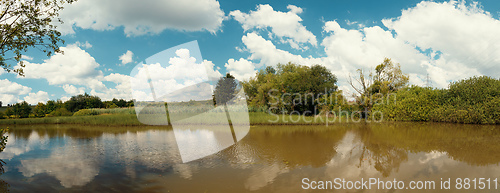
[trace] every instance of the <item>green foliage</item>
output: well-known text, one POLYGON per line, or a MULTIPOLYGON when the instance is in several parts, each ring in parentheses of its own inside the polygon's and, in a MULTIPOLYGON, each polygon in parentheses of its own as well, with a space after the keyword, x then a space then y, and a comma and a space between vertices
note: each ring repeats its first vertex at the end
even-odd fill
POLYGON ((375 75, 371 73, 368 75, 365 74, 361 68, 357 70, 359 77, 354 79, 357 81, 353 81, 351 77, 348 81, 351 86, 358 94, 354 96, 358 105, 358 110, 363 111, 362 118, 366 118, 368 117, 367 113, 371 111, 374 104, 378 101, 390 94, 406 86, 409 80, 409 77, 401 71, 399 64, 394 64, 389 58, 385 58, 384 61, 375 68, 375 75))
POLYGON ((0 119, 5 119, 6 118, 4 112, 0 112, 0 119))
POLYGON ((95 96, 92 96, 86 93, 85 94, 81 94, 76 96, 71 97, 68 101, 64 103, 65 108, 71 112, 75 112, 81 109, 98 108, 103 108, 104 104, 99 97, 95 96))
POLYGON ((37 117, 44 117, 47 113, 47 106, 44 104, 40 102, 41 103, 38 103, 36 107, 33 110, 34 116, 37 117))
POLYGON ((62 22, 58 16, 58 12, 63 9, 62 4, 75 2, 72 0, 2 0, 0 3, 0 38, 2 43, 0 45, 0 66, 7 71, 13 71, 22 76, 24 64, 21 60, 22 53, 27 51, 30 48, 35 48, 44 52, 49 56, 55 53, 61 53, 58 43, 65 42, 60 38, 61 33, 56 30, 56 21, 62 22), (11 65, 6 62, 10 60, 22 67, 14 70, 11 65))
POLYGON ((500 80, 484 76, 479 77, 474 77, 456 82, 450 84, 449 89, 437 89, 425 88, 414 86, 400 90, 396 94, 396 104, 391 102, 375 105, 373 110, 381 111, 385 117, 383 119, 402 121, 425 121, 446 122, 476 124, 500 124, 500 80))
POLYGON ((92 109, 82 109, 78 111, 73 114, 73 116, 85 116, 97 115, 101 114, 97 111, 92 109))
POLYGON ((29 117, 30 114, 32 109, 31 108, 29 104, 25 101, 22 101, 24 102, 14 104, 6 110, 5 114, 10 117, 13 116, 16 118, 25 118, 29 117))
POLYGON ((73 114, 73 113, 69 111, 65 108, 60 108, 58 109, 57 109, 48 114, 48 116, 52 117, 67 116, 72 116, 73 114))
POLYGON ((228 73, 227 73, 225 77, 220 78, 217 83, 214 91, 214 95, 216 104, 221 105, 223 105, 230 101, 231 99, 235 97, 238 85, 234 77, 228 73))
POLYGON ((0 128, 0 152, 2 152, 5 148, 7 141, 8 136, 6 136, 4 135, 8 132, 8 128, 4 129, 5 128, 0 128))
POLYGON ((316 100, 318 96, 331 94, 337 90, 336 82, 337 78, 327 69, 323 66, 319 65, 314 65, 310 67, 290 63, 286 64, 278 64, 276 68, 269 67, 258 72, 255 77, 242 83, 247 96, 249 106, 258 107, 275 107, 276 112, 281 111, 289 112, 296 111, 301 113, 308 111, 313 114, 318 101, 316 100))

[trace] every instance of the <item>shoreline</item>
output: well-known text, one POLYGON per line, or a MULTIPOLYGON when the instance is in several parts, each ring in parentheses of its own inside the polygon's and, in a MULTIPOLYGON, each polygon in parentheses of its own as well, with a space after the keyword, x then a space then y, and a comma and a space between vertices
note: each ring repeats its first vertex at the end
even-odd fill
MULTIPOLYGON (((78 116, 47 117, 41 118, 7 119, 0 120, 0 127, 18 126, 25 125, 71 125, 94 126, 104 126, 111 127, 115 126, 128 127, 143 127, 148 126, 157 127, 162 125, 147 125, 138 121, 135 114, 108 114, 106 115, 78 116)), ((276 115, 272 115, 265 113, 250 113, 250 119, 249 126, 267 126, 280 125, 284 126, 288 125, 293 126, 293 125, 304 126, 320 126, 322 125, 327 126, 331 124, 355 124, 357 123, 362 124, 395 123, 401 122, 404 123, 410 122, 419 123, 451 123, 453 122, 410 121, 398 121, 386 120, 379 122, 371 121, 367 122, 363 120, 357 121, 350 120, 349 118, 343 117, 340 119, 336 119, 333 121, 327 121, 327 116, 289 116, 281 117, 276 121, 276 115), (271 122, 272 119, 275 122, 271 122)), ((186 125, 215 125, 209 123, 205 124, 194 123, 186 125)), ((494 124, 465 124, 468 125, 496 125, 494 124)), ((463 123, 452 123, 462 125, 463 123)), ((169 125, 165 125, 163 126, 172 127, 169 125)))

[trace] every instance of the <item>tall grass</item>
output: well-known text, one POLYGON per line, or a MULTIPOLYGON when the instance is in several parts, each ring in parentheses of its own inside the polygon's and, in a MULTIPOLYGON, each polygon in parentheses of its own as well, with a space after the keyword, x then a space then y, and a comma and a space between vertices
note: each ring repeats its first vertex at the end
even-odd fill
POLYGON ((43 124, 71 124, 94 125, 116 125, 129 126, 144 125, 138 121, 135 115, 119 114, 114 115, 110 115, 88 116, 77 116, 55 117, 34 118, 14 119, 8 119, 0 120, 0 125, 22 125, 43 124))

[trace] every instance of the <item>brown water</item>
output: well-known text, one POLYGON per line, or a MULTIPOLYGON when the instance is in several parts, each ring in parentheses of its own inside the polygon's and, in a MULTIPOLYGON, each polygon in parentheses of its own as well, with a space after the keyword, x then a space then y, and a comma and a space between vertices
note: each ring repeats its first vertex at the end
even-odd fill
POLYGON ((102 128, 75 126, 32 126, 28 128, 11 128, 7 146, 4 152, 0 153, 0 158, 6 162, 5 173, 0 176, 0 190, 8 189, 12 192, 193 192, 499 192, 500 186, 495 180, 500 178, 500 126, 488 126, 424 123, 365 124, 360 123, 323 126, 252 126, 248 135, 235 145, 213 155, 187 163, 180 163, 178 150, 172 130, 154 127, 138 128, 131 127, 117 128, 102 128), (372 178, 384 181, 402 180, 407 185, 412 181, 435 181, 435 188, 430 190, 385 189, 375 186, 361 190, 320 190, 302 189, 307 186, 303 181, 306 177, 310 181, 332 181, 338 178, 353 182, 372 178), (476 187, 471 181, 469 190, 456 189, 456 178, 476 180, 476 187), (490 179, 489 188, 480 191, 480 178, 490 179), (443 190, 440 183, 449 179, 451 183, 451 190, 443 190))

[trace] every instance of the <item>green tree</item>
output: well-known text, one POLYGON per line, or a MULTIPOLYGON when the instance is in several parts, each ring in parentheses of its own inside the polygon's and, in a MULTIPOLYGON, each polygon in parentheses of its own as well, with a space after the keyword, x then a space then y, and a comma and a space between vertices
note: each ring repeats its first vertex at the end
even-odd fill
MULTIPOLYGON (((12 115, 15 115, 13 116, 21 118, 25 118, 29 117, 30 114, 32 109, 26 101, 22 101, 24 102, 14 104, 12 107, 9 108, 8 109, 12 108, 12 115)), ((10 115, 10 112, 9 113, 10 115)))
MULTIPOLYGON (((7 141, 8 136, 5 136, 6 132, 7 134, 8 129, 0 128, 0 152, 1 152, 5 149, 7 141)), ((3 160, 0 159, 0 175, 4 173, 4 170, 3 165, 6 164, 3 160)))
POLYGON ((358 105, 360 110, 362 111, 361 116, 363 118, 367 118, 368 112, 370 112, 373 106, 374 102, 383 98, 383 96, 396 91, 407 86, 409 79, 408 75, 404 74, 401 70, 399 64, 394 64, 389 58, 385 58, 384 61, 375 68, 375 75, 371 73, 367 74, 361 69, 357 69, 358 77, 353 79, 351 76, 348 81, 352 88, 357 92, 354 96, 358 105))
POLYGON ((229 73, 227 73, 225 77, 220 78, 217 83, 214 92, 215 99, 216 101, 216 105, 226 105, 230 100, 234 98, 236 94, 236 90, 238 85, 234 77, 229 73))
POLYGON ((263 107, 266 106, 274 106, 273 110, 288 112, 296 111, 300 113, 310 112, 308 114, 319 113, 319 109, 316 109, 318 104, 318 98, 325 95, 329 95, 337 90, 337 78, 327 69, 323 66, 319 65, 314 65, 310 67, 291 63, 286 64, 278 64, 276 68, 270 67, 259 71, 256 76, 248 81, 243 82, 243 86, 247 95, 250 107, 257 106, 263 107))
POLYGON ((23 69, 24 65, 21 60, 22 52, 26 52, 30 48, 35 48, 44 52, 49 56, 55 53, 61 53, 58 43, 65 42, 60 38, 61 33, 56 30, 55 22, 63 23, 58 17, 64 3, 71 3, 76 0, 2 0, 0 3, 0 42, 0 67, 9 72, 13 70, 16 74, 23 75, 23 69), (17 69, 13 69, 12 65, 7 63, 9 61, 14 61, 15 64, 19 63, 21 68, 17 69))
POLYGON ((385 58, 383 62, 376 67, 375 70, 376 74, 373 78, 373 84, 371 87, 371 92, 374 93, 388 94, 388 93, 396 91, 406 86, 409 81, 409 76, 403 73, 400 68, 400 64, 394 64, 389 58, 385 58))
POLYGON ((72 96, 64 105, 66 109, 72 112, 75 112, 81 109, 97 108, 101 108, 105 107, 104 104, 99 97, 95 96, 92 96, 86 93, 85 94, 81 94, 76 96, 72 96))
POLYGON ((12 109, 11 108, 13 107, 8 107, 5 112, 5 115, 10 118, 13 114, 12 109))
POLYGON ((48 115, 47 110, 47 106, 44 104, 40 102, 39 102, 35 108, 33 110, 34 115, 37 117, 44 117, 47 113, 48 115))

